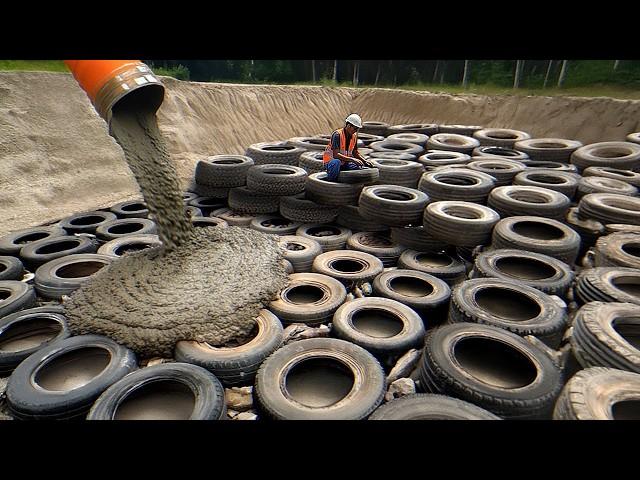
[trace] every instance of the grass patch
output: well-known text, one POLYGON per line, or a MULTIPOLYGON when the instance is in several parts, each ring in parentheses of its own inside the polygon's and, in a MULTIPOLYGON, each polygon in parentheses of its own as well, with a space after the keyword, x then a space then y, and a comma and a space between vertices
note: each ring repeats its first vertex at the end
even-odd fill
POLYGON ((0 71, 36 71, 59 72, 63 72, 68 73, 69 71, 62 60, 0 60, 0 71))

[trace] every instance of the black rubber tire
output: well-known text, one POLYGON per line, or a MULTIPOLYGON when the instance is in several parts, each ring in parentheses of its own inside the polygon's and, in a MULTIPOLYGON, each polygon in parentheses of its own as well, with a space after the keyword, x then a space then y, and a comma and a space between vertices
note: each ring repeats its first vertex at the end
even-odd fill
POLYGON ((606 167, 588 167, 582 171, 582 177, 587 177, 594 176, 614 179, 619 180, 640 188, 640 173, 628 170, 624 170, 606 167))
POLYGON ((473 138, 478 140, 482 146, 495 146, 521 150, 514 147, 515 143, 531 138, 531 135, 526 132, 511 129, 501 128, 486 128, 475 132, 474 131, 473 138))
POLYGON ((336 250, 341 250, 345 248, 347 240, 353 233, 348 228, 327 224, 303 224, 296 230, 295 235, 297 235, 315 240, 320 244, 323 252, 326 252, 336 250))
POLYGON ((640 373, 640 344, 638 340, 638 333, 640 329, 640 306, 628 303, 616 303, 590 302, 582 307, 577 313, 573 321, 573 332, 570 338, 571 346, 575 357, 583 368, 594 367, 608 367, 631 372, 640 373))
POLYGON ((362 231, 373 232, 385 232, 389 230, 388 226, 380 224, 379 222, 370 220, 362 217, 357 206, 350 205, 346 205, 341 207, 335 221, 336 224, 348 228, 354 232, 362 231))
POLYGON ((379 182, 380 173, 378 168, 365 167, 365 168, 353 170, 341 170, 336 180, 341 183, 364 185, 370 185, 379 182))
POLYGON ((214 187, 197 183, 194 179, 191 184, 189 188, 190 191, 194 192, 194 196, 185 202, 186 205, 192 200, 198 197, 209 197, 219 199, 226 199, 229 195, 231 189, 228 187, 214 187))
POLYGON ((429 200, 427 194, 416 189, 395 185, 366 186, 360 195, 358 204, 360 214, 365 218, 390 226, 401 227, 409 225, 420 225, 423 212, 429 200))
POLYGON ((399 245, 404 246, 410 249, 423 252, 432 251, 440 251, 445 250, 448 246, 446 242, 437 239, 428 233, 422 225, 418 226, 398 227, 391 228, 391 239, 399 245))
POLYGON ((103 224, 97 228, 95 233, 98 238, 107 242, 116 239, 132 235, 155 234, 157 233, 157 228, 154 221, 144 218, 130 218, 126 219, 117 219, 103 224))
POLYGON ((109 255, 93 254, 74 254, 52 260, 42 265, 36 270, 34 281, 36 291, 41 297, 51 299, 61 299, 63 295, 69 295, 90 279, 92 275, 106 267, 114 261, 114 257, 109 255))
POLYGON ((284 258, 290 262, 293 268, 295 273, 302 273, 311 272, 313 261, 316 257, 322 253, 322 249, 320 245, 317 241, 310 238, 296 235, 283 235, 277 240, 284 253, 284 258))
POLYGON ((36 302, 36 293, 34 287, 24 282, 13 280, 4 280, 0 282, 0 318, 21 310, 35 306, 36 302))
POLYGON ((315 258, 312 264, 312 271, 316 273, 332 277, 350 286, 363 282, 370 282, 378 275, 383 272, 384 267, 380 259, 370 254, 364 252, 352 250, 337 250, 322 253, 315 258))
POLYGON ((327 172, 320 172, 308 176, 305 187, 305 192, 306 198, 319 204, 331 206, 357 205, 360 194, 363 188, 363 184, 350 184, 327 181, 327 172))
MULTIPOLYGON (((103 336, 93 335, 80 335, 67 338, 39 350, 19 364, 9 379, 6 394, 9 409, 15 417, 26 419, 66 419, 84 416, 98 397, 109 387, 136 368, 136 357, 132 351, 103 336), (78 355, 79 351, 85 350, 85 355, 96 355, 96 348, 110 356, 109 362, 103 370, 82 386, 68 390, 50 390, 39 386, 38 378, 46 366, 66 355, 78 355)), ((81 365, 81 360, 76 357, 74 364, 81 365)))
POLYGON ((144 201, 136 200, 131 200, 129 201, 121 202, 114 205, 110 207, 110 211, 114 213, 119 219, 130 218, 147 218, 149 214, 148 207, 144 201))
POLYGON ((417 188, 428 195, 431 202, 446 201, 456 201, 460 199, 470 202, 485 204, 490 193, 496 185, 496 179, 488 174, 466 168, 453 169, 449 168, 442 169, 444 170, 424 173, 421 177, 417 188))
POLYGON ((254 161, 250 157, 243 155, 215 155, 199 161, 196 165, 194 178, 196 182, 203 185, 220 188, 231 188, 246 185, 247 170, 254 165, 254 161))
POLYGON ((203 216, 209 216, 211 212, 220 208, 223 208, 227 206, 225 200, 216 197, 206 196, 200 196, 189 201, 188 205, 195 207, 201 210, 203 216))
POLYGON ((520 162, 499 158, 473 157, 471 162, 467 164, 468 169, 481 172, 489 175, 495 178, 495 186, 503 186, 510 185, 517 174, 524 171, 526 167, 520 162))
POLYGON ((431 167, 437 167, 441 166, 465 164, 471 161, 472 157, 467 154, 459 152, 438 150, 430 150, 416 160, 426 168, 431 167))
POLYGON ((582 219, 595 219, 603 224, 616 223, 635 225, 640 225, 640 198, 608 193, 593 193, 583 196, 578 205, 578 216, 582 219))
POLYGON ((498 213, 488 207, 469 202, 451 201, 439 201, 428 204, 424 212, 424 227, 433 237, 449 244, 461 247, 475 247, 479 245, 489 245, 493 228, 500 220, 498 213), (464 236, 459 234, 465 232, 464 236))
POLYGON ((351 235, 348 239, 346 245, 347 249, 364 252, 379 258, 382 262, 384 267, 392 267, 396 266, 398 259, 402 253, 407 248, 396 244, 387 235, 377 232, 358 232, 351 235))
POLYGON ((340 211, 339 207, 330 207, 325 205, 321 205, 305 198, 305 194, 300 194, 293 196, 284 196, 280 198, 280 213, 283 217, 292 221, 303 223, 331 223, 336 219, 340 211))
POLYGON ((635 132, 637 133, 631 133, 626 136, 626 141, 629 142, 633 143, 640 144, 640 132, 635 132))
MULTIPOLYGON (((381 135, 375 135, 368 133, 363 133, 361 129, 358 133, 358 141, 363 143, 364 146, 368 146, 372 143, 378 141, 382 141, 386 138, 381 135)), ((358 150, 364 154, 361 149, 358 143, 358 150)), ((327 143, 328 145, 328 140, 327 143)))
POLYGON ((640 283, 640 271, 634 268, 614 267, 599 267, 593 268, 583 269, 579 274, 576 281, 575 290, 575 297, 579 304, 583 304, 594 301, 611 302, 630 303, 640 305, 640 298, 635 293, 640 283), (621 290, 617 285, 618 280, 624 286, 621 290))
POLYGON ((411 394, 393 400, 381 405, 367 420, 399 420, 403 421, 410 420, 501 420, 501 418, 488 411, 468 402, 455 398, 443 395, 429 394, 411 394))
POLYGON ((477 139, 463 135, 440 133, 431 136, 427 142, 426 147, 427 150, 434 150, 460 152, 470 156, 474 149, 480 146, 480 143, 477 139))
POLYGON ((525 153, 511 148, 495 146, 481 146, 474 149, 472 153, 472 157, 497 157, 509 160, 520 162, 524 160, 528 160, 529 156, 525 153))
POLYGON ((526 250, 551 256, 573 266, 579 252, 581 239, 577 232, 568 226, 556 220, 534 216, 513 216, 500 220, 494 227, 492 237, 492 247, 496 249, 509 248, 526 250))
MULTIPOLYGON (((632 233, 640 233, 640 225, 617 224, 613 223, 607 223, 604 227, 606 234, 621 232, 632 233)), ((599 221, 598 224, 602 225, 599 221)))
POLYGON ((435 129, 431 128, 432 132, 428 134, 421 133, 417 133, 412 131, 410 132, 394 133, 386 137, 386 140, 391 141, 397 141, 413 143, 424 147, 430 135, 437 133, 437 126, 436 124, 435 129))
POLYGON ((208 217, 192 217, 190 220, 192 225, 197 228, 207 228, 211 227, 218 228, 226 228, 229 226, 227 222, 220 218, 210 216, 208 217))
POLYGON ((613 407, 621 402, 637 403, 640 399, 640 374, 622 371, 610 368, 592 367, 578 372, 567 382, 557 400, 553 415, 553 420, 638 420, 637 413, 628 414, 613 407))
POLYGON ((636 233, 619 232, 599 237, 596 243, 594 262, 596 267, 623 267, 640 269, 640 255, 638 255, 638 248, 640 245, 640 235, 636 233))
POLYGON ((528 170, 552 170, 578 174, 578 169, 575 165, 558 162, 544 161, 525 160, 521 161, 526 165, 528 170))
POLYGON ((465 322, 436 328, 427 335, 424 353, 420 366, 420 384, 427 392, 449 395, 474 404, 503 418, 512 419, 549 419, 562 386, 562 375, 559 368, 546 353, 531 344, 520 336, 499 328, 465 322), (501 370, 502 378, 497 379, 502 383, 491 383, 481 380, 478 376, 497 368, 501 370))
POLYGON ((264 215, 258 216, 251 221, 250 228, 254 230, 269 234, 280 235, 293 235, 301 225, 301 223, 297 223, 282 217, 276 213, 271 215, 264 215))
MULTIPOLYGON (((416 123, 414 124, 401 124, 395 125, 388 127, 387 139, 393 135, 402 134, 421 134, 425 136, 428 136, 436 134, 439 132, 439 126, 436 124, 430 124, 416 123)), ((412 142, 415 143, 420 143, 418 142, 412 142)), ((423 141, 426 142, 426 139, 423 141)))
POLYGON ((73 235, 75 236, 62 236, 49 238, 28 244, 20 252, 20 256, 23 262, 31 271, 35 271, 39 266, 52 260, 72 254, 91 253, 96 253, 98 246, 98 242, 94 239, 73 235), (51 253, 41 253, 51 251, 51 253))
POLYGON ((362 127, 359 133, 365 133, 373 135, 377 135, 385 137, 388 133, 388 130, 390 126, 388 123, 375 121, 366 121, 362 123, 362 127))
POLYGON ((246 214, 240 213, 228 208, 221 208, 212 212, 211 215, 226 221, 229 226, 235 226, 248 227, 252 220, 256 217, 246 214))
POLYGON ((369 147, 375 151, 380 152, 398 152, 412 154, 417 156, 421 155, 424 151, 423 147, 414 143, 397 141, 390 141, 385 139, 384 141, 370 143, 369 147))
MULTIPOLYGON (((331 338, 315 338, 298 341, 278 349, 263 363, 258 372, 254 389, 255 399, 261 410, 270 418, 282 420, 358 420, 367 418, 383 401, 385 390, 385 373, 376 358, 361 347, 342 340, 331 338), (354 382, 348 397, 328 405, 314 407, 295 400, 295 392, 292 396, 289 386, 286 397, 281 385, 291 385, 290 375, 301 363, 312 364, 319 370, 320 366, 347 369, 350 374, 340 373, 354 382)), ((296 372, 296 382, 302 390, 304 386, 303 376, 305 372, 301 369, 296 372)))
POLYGON ((532 169, 527 167, 526 170, 516 175, 513 180, 513 185, 533 186, 545 188, 563 193, 570 199, 574 198, 578 185, 579 177, 572 173, 549 169, 532 169))
POLYGON ((289 165, 265 164, 251 167, 248 171, 246 180, 247 188, 259 194, 273 196, 294 195, 304 191, 307 174, 305 170, 297 166, 289 165))
POLYGON ((71 336, 66 322, 66 318, 63 314, 64 308, 60 305, 51 305, 22 310, 0 318, 0 343, 3 347, 0 351, 0 377, 9 376, 14 369, 25 359, 40 349, 71 336), (16 342, 13 347, 7 348, 11 342, 16 342))
POLYGON ((464 281, 452 290, 448 321, 452 323, 469 322, 483 324, 501 328, 521 336, 532 335, 538 338, 553 349, 558 348, 567 326, 567 315, 565 309, 560 307, 552 298, 540 291, 523 283, 493 278, 482 278, 464 281))
POLYGON ((564 219, 571 204, 570 199, 565 195, 557 191, 539 187, 518 185, 514 186, 503 186, 495 188, 491 191, 487 202, 488 206, 493 209, 503 218, 514 216, 521 216, 532 215, 559 220, 564 219))
POLYGON ((20 259, 12 256, 0 256, 0 281, 7 280, 21 280, 23 276, 24 271, 24 267, 20 259))
POLYGON ((313 325, 330 322, 336 310, 346 299, 347 291, 341 282, 329 276, 315 273, 294 273, 289 276, 289 284, 280 293, 277 299, 269 303, 268 309, 278 317, 283 324, 298 323, 313 325), (315 300, 311 298, 303 298, 296 302, 290 300, 289 296, 293 289, 301 288, 306 291, 312 289, 318 290, 315 300))
POLYGON ((570 266, 555 258, 542 254, 523 250, 507 249, 482 251, 476 256, 472 278, 495 278, 509 282, 520 282, 550 295, 556 295, 560 297, 565 297, 574 280, 575 276, 570 266))
POLYGON ((68 232, 69 234, 80 233, 94 233, 98 227, 117 218, 115 213, 108 211, 89 211, 72 215, 61 220, 58 225, 68 232))
POLYGON ((424 172, 424 168, 420 163, 413 161, 383 158, 371 159, 371 163, 379 170, 379 176, 375 183, 381 185, 398 185, 416 189, 421 176, 424 172))
POLYGON ((425 328, 421 317, 412 309, 398 301, 387 298, 368 297, 355 299, 344 304, 334 313, 332 324, 332 332, 336 337, 360 346, 377 357, 394 356, 402 355, 412 348, 421 348, 424 342, 425 328), (387 322, 386 326, 381 328, 381 314, 387 322), (373 312, 373 318, 367 318, 367 311, 373 312))
POLYGON ((436 252, 407 250, 400 256, 397 268, 415 270, 429 274, 444 281, 450 286, 464 280, 466 275, 465 265, 457 254, 450 254, 443 252, 436 252))
POLYGON ((369 155, 368 153, 368 158, 373 159, 389 159, 396 160, 413 161, 417 161, 419 155, 402 152, 386 151, 377 151, 373 150, 369 155))
POLYGON ((316 173, 325 171, 323 160, 324 151, 309 151, 300 155, 299 162, 299 167, 303 168, 307 173, 309 175, 316 173))
POLYGON ((286 142, 287 145, 303 149, 305 152, 312 151, 324 151, 330 140, 327 138, 321 137, 305 136, 300 137, 295 137, 289 138, 286 142))
POLYGON ((131 373, 120 379, 103 392, 94 403, 86 416, 87 420, 220 420, 226 419, 226 408, 224 388, 220 382, 212 373, 201 367, 186 363, 172 362, 147 367, 131 373), (175 393, 177 384, 181 386, 180 393, 185 394, 185 389, 192 395, 193 409, 186 419, 185 412, 173 412, 170 418, 159 416, 157 410, 152 409, 151 413, 144 410, 145 402, 145 396, 161 393, 164 388, 168 392, 175 393), (137 416, 118 417, 119 413, 130 398, 135 399, 137 416))
POLYGON ((252 214, 252 215, 274 213, 278 212, 279 208, 280 196, 271 196, 261 195, 245 187, 237 187, 230 190, 228 202, 231 209, 239 213, 252 214))
POLYGON ((610 178, 590 176, 580 178, 577 191, 577 199, 579 199, 583 196, 592 193, 610 193, 631 196, 638 196, 638 189, 629 183, 623 181, 610 178))
POLYGON ((450 124, 440 124, 439 127, 439 133, 457 134, 472 137, 475 132, 484 128, 485 127, 479 126, 466 125, 450 124))
POLYGON ((422 315, 427 329, 433 326, 435 318, 443 309, 447 309, 451 293, 450 287, 445 281, 434 276, 420 271, 405 269, 397 269, 381 273, 375 278, 372 284, 372 290, 374 295, 394 300, 403 304, 422 315))
POLYGON ((579 171, 592 166, 608 167, 626 170, 634 170, 640 167, 640 145, 629 142, 598 142, 581 147, 573 152, 570 159, 571 163, 577 167, 579 171))
POLYGON ((298 165, 299 157, 306 150, 289 145, 285 142, 277 142, 263 142, 250 145, 246 150, 245 155, 253 159, 255 165, 277 164, 284 165, 290 165, 294 166, 298 165))
POLYGON ((66 231, 57 225, 52 226, 47 226, 31 228, 19 230, 9 234, 0 237, 0 255, 18 256, 22 248, 36 241, 43 240, 60 236, 67 236, 66 231))
POLYGON ((521 140, 515 143, 514 148, 529 155, 531 160, 542 161, 553 161, 557 162, 568 163, 573 152, 584 145, 581 141, 556 138, 536 138, 532 139, 521 140))
MULTIPOLYGON (((188 191, 183 192, 182 194, 183 200, 184 205, 188 205, 190 201, 195 199, 198 198, 199 194, 190 188, 189 187, 188 191)), ((195 182, 192 182, 192 185, 195 185, 195 182)))
POLYGON ((97 253, 103 255, 107 255, 117 257, 121 257, 126 252, 135 252, 151 248, 156 248, 162 246, 162 243, 157 235, 132 235, 112 240, 104 244, 98 248, 97 253))
POLYGON ((581 238, 581 243, 578 257, 582 257, 588 249, 594 246, 598 237, 605 234, 605 226, 601 223, 595 220, 590 219, 584 220, 578 217, 578 207, 574 207, 569 209, 565 218, 565 223, 579 234, 581 238))

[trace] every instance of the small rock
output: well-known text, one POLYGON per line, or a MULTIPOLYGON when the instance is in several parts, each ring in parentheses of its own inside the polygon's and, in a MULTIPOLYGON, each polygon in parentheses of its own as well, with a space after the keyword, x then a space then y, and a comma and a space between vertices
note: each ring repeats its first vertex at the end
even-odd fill
POLYGON ((364 282, 360 287, 363 294, 363 295, 368 296, 372 294, 372 287, 370 283, 368 282, 364 282))
POLYGON ((148 367, 155 365, 166 363, 171 363, 175 361, 171 358, 165 358, 155 357, 153 358, 148 360, 147 364, 145 365, 148 367))
POLYGON ((285 328, 283 333, 284 335, 283 346, 294 341, 311 338, 324 337, 328 337, 330 333, 330 327, 326 325, 321 325, 317 327, 313 327, 303 324, 292 324, 285 328))
POLYGON ((358 287, 354 287, 352 291, 355 298, 363 298, 364 296, 362 290, 358 287))
POLYGON ((345 300, 345 303, 351 301, 355 299, 355 298, 354 294, 350 293, 348 293, 345 300))
POLYGON ((409 375, 416 367, 423 351, 416 349, 410 349, 407 353, 397 360, 397 361, 387 377, 387 385, 389 385, 399 378, 404 378, 409 377, 409 375))
POLYGON ((390 401, 397 398, 416 393, 416 389, 414 381, 410 378, 400 378, 392 383, 389 387, 387 392, 385 395, 385 401, 390 401))
POLYGON ((231 409, 227 409, 227 415, 229 419, 234 419, 240 412, 231 409))
POLYGON ((227 408, 233 410, 240 412, 246 411, 252 408, 253 404, 252 391, 253 387, 250 386, 246 387, 234 387, 225 389, 225 396, 227 408))
POLYGON ((234 419, 235 420, 257 420, 258 417, 257 414, 251 411, 246 411, 248 412, 243 412, 237 415, 234 419))

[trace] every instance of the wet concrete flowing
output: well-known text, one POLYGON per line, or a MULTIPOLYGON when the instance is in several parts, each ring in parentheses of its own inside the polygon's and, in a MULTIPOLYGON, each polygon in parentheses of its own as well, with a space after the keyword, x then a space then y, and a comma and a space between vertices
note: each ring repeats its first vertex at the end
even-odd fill
POLYGON ((247 335, 254 326, 259 310, 285 287, 288 279, 277 242, 273 236, 240 227, 218 228, 193 228, 184 215, 182 195, 174 168, 157 125, 155 113, 145 111, 143 106, 134 103, 129 109, 126 105, 114 112, 110 131, 124 150, 126 160, 140 186, 145 201, 156 223, 163 246, 127 255, 101 271, 71 295, 65 306, 69 326, 73 334, 103 334, 130 348, 143 357, 156 356, 171 357, 176 341, 193 340, 219 345, 247 335))

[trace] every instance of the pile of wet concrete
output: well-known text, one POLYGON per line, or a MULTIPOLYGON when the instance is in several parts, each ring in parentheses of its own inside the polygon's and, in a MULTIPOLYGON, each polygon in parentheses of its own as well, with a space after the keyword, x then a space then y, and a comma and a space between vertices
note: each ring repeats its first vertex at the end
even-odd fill
MULTIPOLYGON (((250 145, 244 155, 217 155, 201 159, 182 201, 186 219, 212 243, 218 238, 267 238, 278 244, 290 273, 286 284, 260 310, 250 331, 219 341, 203 338, 178 340, 170 351, 147 352, 111 339, 107 332, 81 332, 81 314, 70 322, 68 307, 109 272, 143 257, 158 258, 162 241, 155 234, 156 222, 143 201, 132 201, 62 219, 58 224, 18 231, 0 239, 4 279, 0 283, 0 372, 8 378, 3 400, 7 416, 21 419, 86 417, 92 419, 190 418, 215 419, 553 419, 636 418, 640 375, 640 353, 637 336, 640 314, 640 172, 640 147, 634 134, 627 141, 584 144, 571 139, 533 138, 525 131, 466 125, 365 123, 360 148, 376 168, 342 174, 338 182, 328 182, 322 169, 321 152, 328 140, 325 134, 250 145)), ((121 303, 126 317, 128 299, 149 299, 148 311, 169 308, 170 294, 132 277, 121 303)), ((202 285, 222 283, 238 271, 213 271, 188 293, 195 299, 208 294, 202 285)), ((258 249, 237 250, 238 269, 261 269, 258 249)), ((195 262, 184 267, 185 272, 198 271, 195 262)), ((184 301, 183 319, 192 312, 184 301)))

